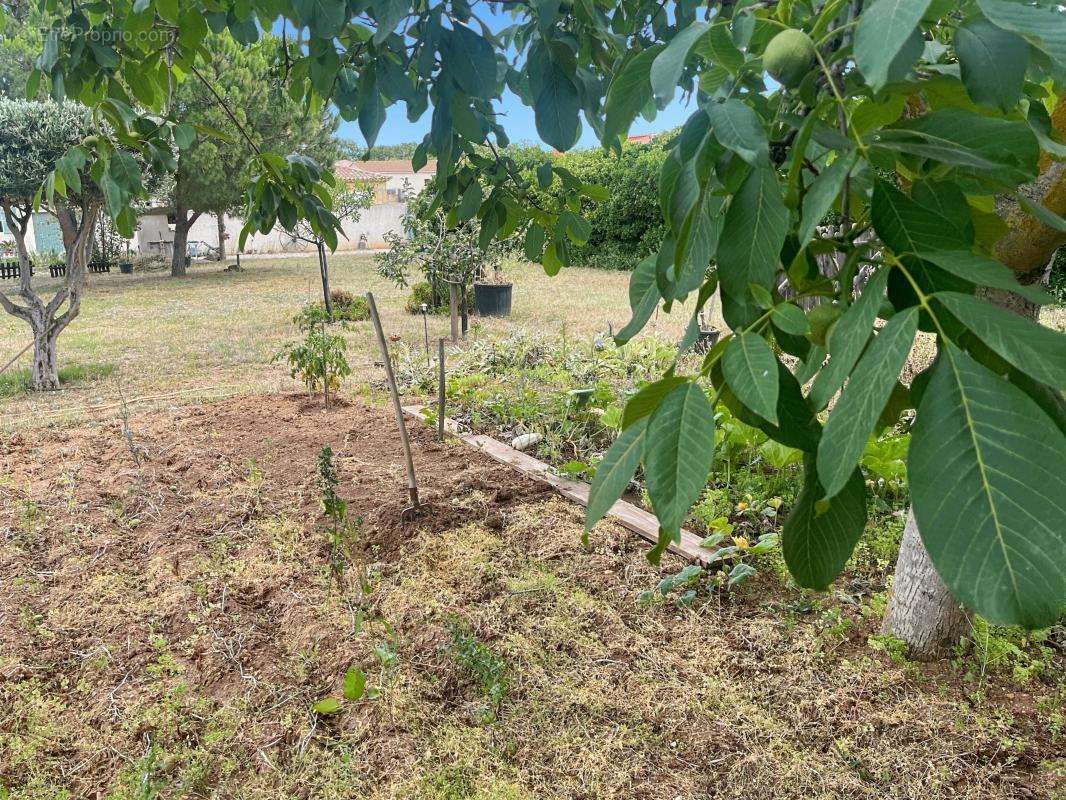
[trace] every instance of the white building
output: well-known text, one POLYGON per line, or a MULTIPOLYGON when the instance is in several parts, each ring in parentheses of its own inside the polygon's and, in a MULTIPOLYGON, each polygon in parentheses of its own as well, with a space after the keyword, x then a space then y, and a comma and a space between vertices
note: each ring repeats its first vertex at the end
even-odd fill
MULTIPOLYGON (((436 162, 432 160, 416 173, 407 161, 395 159, 362 161, 342 160, 335 163, 335 176, 349 184, 364 184, 374 187, 374 205, 361 211, 358 220, 343 222, 343 235, 338 244, 338 250, 377 249, 385 247, 384 234, 399 231, 409 198, 418 194, 435 175, 436 162)), ((173 226, 165 209, 155 209, 139 218, 136 245, 138 253, 153 253, 168 256, 173 242, 173 226)), ((302 252, 313 249, 312 245, 296 240, 279 226, 267 234, 250 233, 242 253, 261 253, 302 252)), ((217 217, 211 214, 202 214, 190 228, 188 239, 189 243, 202 242, 216 248, 219 242, 217 217)), ((224 222, 227 254, 235 251, 243 224, 241 219, 226 214, 224 222)))

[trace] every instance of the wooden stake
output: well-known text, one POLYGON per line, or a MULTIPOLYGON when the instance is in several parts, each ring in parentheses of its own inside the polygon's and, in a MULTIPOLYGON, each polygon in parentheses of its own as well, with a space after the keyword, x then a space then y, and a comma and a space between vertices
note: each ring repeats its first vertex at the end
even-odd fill
POLYGON ((451 329, 451 337, 452 343, 457 343, 459 339, 459 288, 458 284, 452 282, 448 282, 449 292, 450 317, 451 329))
POLYGON ((408 481, 408 488, 413 510, 420 507, 417 480, 413 463, 412 451, 394 374, 383 329, 372 292, 367 292, 366 297, 382 356, 393 403, 396 419, 399 429, 405 457, 408 481))
POLYGON ((445 341, 442 336, 438 341, 439 368, 438 383, 438 441, 443 442, 445 430, 446 377, 445 366, 445 341))

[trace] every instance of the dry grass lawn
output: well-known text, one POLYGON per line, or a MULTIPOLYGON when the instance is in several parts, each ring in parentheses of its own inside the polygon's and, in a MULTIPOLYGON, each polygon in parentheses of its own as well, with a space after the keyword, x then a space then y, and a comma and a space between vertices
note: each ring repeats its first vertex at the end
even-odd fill
MULTIPOLYGON (((242 259, 245 272, 225 272, 215 263, 194 264, 187 279, 173 279, 167 274, 93 276, 80 316, 60 338, 60 367, 114 369, 106 380, 76 382, 59 396, 0 399, 0 427, 39 422, 43 418, 84 418, 86 407, 103 406, 112 413, 123 394, 133 408, 142 409, 183 403, 195 399, 293 389, 297 385, 272 358, 284 343, 294 338, 291 319, 305 302, 322 297, 315 258, 294 256, 277 259, 242 259)), ((628 321, 627 273, 571 268, 552 280, 536 265, 513 263, 506 273, 515 284, 513 316, 484 321, 474 335, 502 335, 516 328, 557 332, 564 326, 579 337, 606 330, 608 320, 618 329, 628 321)), ((358 293, 373 290, 387 331, 421 348, 424 334, 421 317, 403 311, 407 292, 377 275, 372 256, 343 254, 331 258, 332 287, 358 293)), ((366 383, 377 355, 369 322, 355 323, 347 336, 356 386, 366 383)), ((28 331, 21 322, 6 315, 0 316, 0 357, 5 361, 28 341, 28 331)), ((688 319, 677 313, 661 316, 647 327, 648 333, 678 340, 688 319)), ((429 317, 430 342, 448 333, 447 318, 429 317)))

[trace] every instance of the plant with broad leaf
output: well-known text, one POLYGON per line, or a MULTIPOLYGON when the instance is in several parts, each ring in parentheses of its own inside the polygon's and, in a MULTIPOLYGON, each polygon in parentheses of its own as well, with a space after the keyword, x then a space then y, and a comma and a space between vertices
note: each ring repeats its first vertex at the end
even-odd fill
POLYGON ((345 705, 357 702, 366 697, 371 699, 374 695, 374 689, 367 689, 365 672, 357 667, 351 667, 346 672, 343 680, 341 697, 329 696, 323 698, 312 705, 312 712, 319 715, 326 716, 337 714, 343 709, 345 705))
MULTIPOLYGON (((908 462, 915 519, 935 570, 958 599, 995 622, 1047 625, 1066 608, 1066 423, 1061 392, 1066 380, 1066 337, 986 301, 987 290, 1012 293, 1039 304, 1046 296, 1025 283, 1066 239, 1065 211, 1066 15, 1052 0, 788 0, 784 2, 660 2, 652 0, 487 3, 509 14, 510 25, 493 30, 480 4, 397 0, 221 3, 216 0, 75 0, 46 40, 28 90, 46 83, 56 97, 75 96, 109 117, 116 138, 145 147, 196 133, 145 114, 165 110, 171 77, 196 78, 208 31, 225 29, 249 45, 266 29, 283 32, 282 74, 292 96, 317 109, 330 102, 373 144, 389 106, 402 102, 413 120, 432 110, 429 132, 411 157, 415 169, 437 159, 429 213, 444 209, 452 223, 478 219, 480 245, 523 231, 524 251, 555 275, 590 233, 580 205, 603 192, 548 164, 537 173, 538 186, 555 191, 541 203, 503 150, 509 140, 496 104, 507 88, 533 109, 540 138, 561 151, 575 146, 585 120, 607 148, 618 148, 634 119, 670 105, 680 86, 693 110, 661 171, 659 197, 669 231, 657 254, 639 263, 629 288, 634 317, 619 339, 631 339, 659 307, 693 314, 686 345, 697 337, 696 313, 718 289, 731 334, 708 354, 698 375, 669 374, 629 401, 618 441, 596 476, 589 526, 607 510, 642 461, 663 534, 656 555, 674 537, 712 468, 715 400, 778 442, 803 451, 807 483, 782 532, 786 562, 799 584, 823 589, 841 571, 865 525, 867 493, 858 460, 872 432, 903 406, 917 408, 908 462), (919 330, 936 337, 936 363, 905 387, 898 379, 919 330), (806 308, 829 304, 833 320, 806 308), (793 372, 777 350, 799 360, 793 372)), ((328 202, 330 178, 303 156, 261 153, 249 201, 249 229, 308 220, 330 245, 337 223, 328 202)), ((129 222, 107 153, 112 144, 100 140, 87 156, 113 215, 129 222)))
POLYGON ((322 393, 325 408, 329 408, 331 392, 335 394, 339 389, 342 381, 352 373, 346 357, 347 343, 343 336, 327 332, 326 324, 331 318, 324 308, 315 304, 308 304, 292 321, 305 335, 303 342, 289 343, 274 357, 275 361, 283 360, 289 364, 291 376, 302 381, 310 394, 322 393))

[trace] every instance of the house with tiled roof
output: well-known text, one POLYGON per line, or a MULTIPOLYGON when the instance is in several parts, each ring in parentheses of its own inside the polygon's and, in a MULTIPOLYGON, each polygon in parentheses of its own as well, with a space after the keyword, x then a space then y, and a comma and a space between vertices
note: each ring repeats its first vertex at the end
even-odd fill
POLYGON ((410 161, 399 159, 384 159, 382 160, 340 160, 335 163, 334 170, 335 177, 349 183, 360 183, 372 186, 375 192, 374 199, 375 204, 406 201, 419 193, 434 176, 436 171, 436 160, 429 161, 418 171, 413 169, 410 161))

